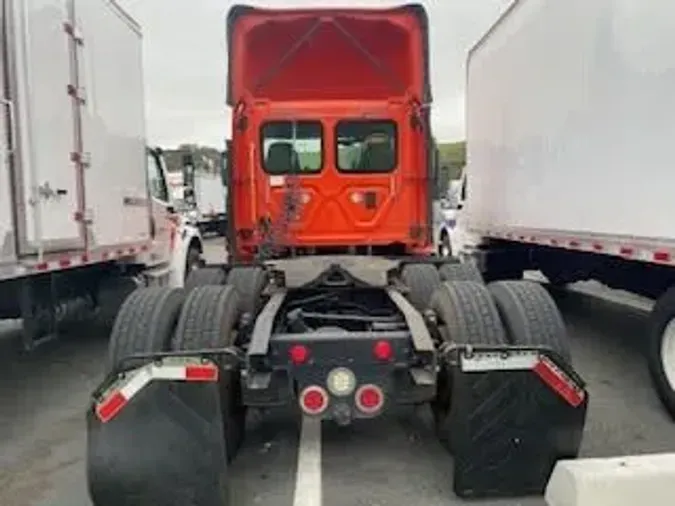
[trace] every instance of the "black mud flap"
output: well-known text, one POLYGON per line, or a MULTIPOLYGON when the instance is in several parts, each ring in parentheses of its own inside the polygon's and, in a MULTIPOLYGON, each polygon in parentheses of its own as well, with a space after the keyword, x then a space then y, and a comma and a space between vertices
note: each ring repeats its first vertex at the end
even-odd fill
POLYGON ((454 430, 454 491, 458 496, 466 498, 504 497, 542 494, 557 460, 576 457, 580 447, 586 416, 588 397, 583 381, 560 357, 549 351, 535 350, 501 353, 501 359, 509 353, 514 361, 522 364, 535 353, 536 367, 507 368, 498 369, 500 351, 485 351, 483 365, 469 371, 462 368, 462 358, 468 356, 480 362, 483 351, 474 349, 468 352, 462 349, 452 367, 452 426, 454 430), (561 377, 569 381, 560 381, 561 377))
POLYGON ((100 420, 93 404, 87 413, 87 473, 89 493, 94 506, 227 506, 229 502, 226 456, 219 396, 218 383, 158 382, 151 382, 135 395, 114 417, 105 423, 100 420))

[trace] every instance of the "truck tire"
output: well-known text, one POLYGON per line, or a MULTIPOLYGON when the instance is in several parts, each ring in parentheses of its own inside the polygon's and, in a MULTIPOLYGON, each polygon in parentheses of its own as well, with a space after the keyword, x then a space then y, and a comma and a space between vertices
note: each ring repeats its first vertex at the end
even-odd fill
MULTIPOLYGON (((172 351, 185 351, 226 348, 235 344, 235 327, 239 319, 238 304, 238 294, 232 286, 200 286, 192 289, 185 300, 171 344, 172 351)), ((228 460, 233 460, 243 440, 246 410, 242 403, 240 377, 239 370, 223 372, 220 383, 221 395, 221 404, 225 443, 228 460)))
MULTIPOLYGON (((445 341, 457 344, 488 345, 502 345, 506 343, 506 335, 500 319, 498 311, 487 288, 483 284, 467 281, 445 282, 440 285, 431 298, 430 307, 436 314, 442 337, 445 341)), ((452 403, 451 394, 451 371, 443 369, 439 375, 438 396, 431 405, 438 438, 452 453, 454 445, 453 436, 457 431, 456 427, 462 417, 470 416, 470 413, 461 413, 458 406, 452 403)))
POLYGON ((650 327, 648 347, 646 352, 648 365, 655 389, 663 405, 671 417, 675 420, 675 287, 671 287, 658 299, 652 310, 649 321, 650 327))
POLYGON ((406 264, 401 271, 401 281, 409 288, 408 298, 413 306, 421 311, 427 309, 432 296, 434 292, 441 284, 441 279, 437 268, 432 264, 419 263, 421 264, 406 264))
POLYGON ((120 308, 114 323, 110 338, 107 358, 105 368, 107 374, 116 370, 124 359, 132 355, 137 354, 169 351, 171 337, 179 317, 184 298, 184 290, 180 288, 159 287, 137 288, 128 296, 120 308))
POLYGON ((442 281, 469 281, 483 284, 484 282, 482 275, 480 271, 475 264, 471 263, 450 262, 442 264, 439 268, 439 271, 442 281))
POLYGON ((568 364, 572 363, 570 346, 566 328, 562 317, 555 302, 550 295, 539 283, 531 281, 499 281, 488 284, 488 289, 493 297, 506 330, 507 338, 510 344, 528 346, 545 346, 558 353, 568 364))
POLYGON ((199 286, 212 285, 224 285, 227 277, 225 271, 218 267, 209 267, 205 267, 194 270, 190 273, 185 282, 185 288, 187 292, 199 286))
POLYGON ((261 306, 261 294, 268 281, 268 274, 262 267, 233 267, 230 271, 227 277, 227 284, 232 286, 236 289, 239 296, 239 308, 241 313, 249 313, 252 317, 257 314, 261 306))

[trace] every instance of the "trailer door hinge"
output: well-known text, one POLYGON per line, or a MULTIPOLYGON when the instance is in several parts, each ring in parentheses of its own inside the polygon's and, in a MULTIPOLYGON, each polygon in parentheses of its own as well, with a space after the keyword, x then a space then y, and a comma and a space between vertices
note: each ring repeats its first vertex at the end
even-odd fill
POLYGON ((67 85, 67 91, 68 95, 72 97, 79 102, 80 105, 84 105, 86 102, 86 91, 84 87, 77 87, 71 84, 67 85))
POLYGON ((83 168, 89 168, 91 165, 91 152, 71 152, 71 161, 79 165, 83 168))
POLYGON ((76 211, 74 214, 74 221, 81 222, 88 226, 93 224, 93 209, 88 209, 83 212, 81 211, 76 211))
POLYGON ((82 46, 84 43, 84 39, 81 33, 78 28, 74 26, 71 22, 64 22, 63 26, 65 31, 68 35, 72 37, 72 38, 76 44, 82 46))

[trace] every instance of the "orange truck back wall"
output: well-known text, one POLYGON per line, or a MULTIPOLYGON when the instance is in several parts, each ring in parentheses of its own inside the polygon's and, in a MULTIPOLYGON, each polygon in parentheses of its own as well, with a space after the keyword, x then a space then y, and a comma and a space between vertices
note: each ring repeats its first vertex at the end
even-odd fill
POLYGON ((428 74, 427 16, 420 5, 388 9, 364 9, 272 10, 235 5, 228 14, 228 44, 229 54, 228 103, 232 108, 232 139, 230 151, 229 199, 230 253, 241 260, 252 257, 262 246, 324 251, 367 247, 401 253, 425 253, 431 249, 431 134, 428 120, 431 97, 428 74))

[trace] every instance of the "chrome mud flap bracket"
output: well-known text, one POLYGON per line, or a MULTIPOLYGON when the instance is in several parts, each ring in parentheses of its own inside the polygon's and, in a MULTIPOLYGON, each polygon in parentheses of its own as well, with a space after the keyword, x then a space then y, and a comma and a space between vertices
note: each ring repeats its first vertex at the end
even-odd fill
POLYGON ((588 395, 583 381, 560 356, 550 350, 534 348, 503 347, 459 347, 449 350, 447 356, 451 374, 453 407, 450 411, 454 445, 454 492, 461 497, 500 497, 519 496, 543 493, 554 466, 559 459, 575 458, 580 448, 588 403, 588 395))

